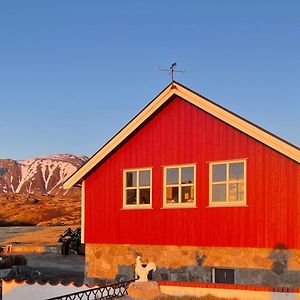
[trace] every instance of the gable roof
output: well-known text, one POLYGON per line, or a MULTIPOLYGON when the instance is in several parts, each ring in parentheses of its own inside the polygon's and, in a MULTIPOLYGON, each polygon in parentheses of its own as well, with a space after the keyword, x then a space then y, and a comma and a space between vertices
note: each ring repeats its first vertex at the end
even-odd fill
POLYGON ((68 178, 64 184, 64 188, 68 189, 75 184, 84 180, 85 176, 108 155, 118 146, 131 134, 148 119, 165 103, 172 97, 176 95, 237 129, 290 158, 300 164, 300 149, 296 146, 286 141, 258 126, 232 112, 182 85, 174 81, 168 86, 125 126, 97 152, 79 169, 74 174, 68 178))

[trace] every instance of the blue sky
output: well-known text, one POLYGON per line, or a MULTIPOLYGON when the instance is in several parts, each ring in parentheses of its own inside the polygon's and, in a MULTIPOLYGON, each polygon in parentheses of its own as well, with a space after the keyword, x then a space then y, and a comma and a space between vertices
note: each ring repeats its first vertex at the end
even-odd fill
POLYGON ((55 1, 9 0, 0 2, 0 119, 1 133, 0 158, 20 159, 58 153, 66 153, 92 155, 166 86, 171 81, 167 73, 158 71, 158 66, 167 67, 176 60, 179 69, 185 69, 185 73, 176 75, 176 80, 242 116, 300 147, 300 1, 113 1, 55 1))

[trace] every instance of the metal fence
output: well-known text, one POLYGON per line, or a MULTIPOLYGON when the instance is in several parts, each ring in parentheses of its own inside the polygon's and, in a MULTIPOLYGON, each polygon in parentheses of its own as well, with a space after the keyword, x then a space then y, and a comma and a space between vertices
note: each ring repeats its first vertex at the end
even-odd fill
POLYGON ((132 280, 128 281, 120 282, 109 285, 103 287, 99 287, 90 289, 65 295, 47 299, 45 300, 85 300, 106 299, 110 299, 119 298, 128 294, 127 289, 130 283, 135 281, 136 280, 132 280))

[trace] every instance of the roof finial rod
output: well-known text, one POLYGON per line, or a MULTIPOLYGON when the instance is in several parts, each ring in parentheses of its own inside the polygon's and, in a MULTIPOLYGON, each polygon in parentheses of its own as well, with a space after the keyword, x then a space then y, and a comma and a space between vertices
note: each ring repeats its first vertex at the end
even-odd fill
POLYGON ((175 61, 174 63, 172 63, 169 69, 166 69, 159 66, 159 70, 164 71, 170 72, 169 73, 169 75, 171 76, 171 80, 173 83, 174 79, 174 72, 178 72, 183 73, 186 71, 182 70, 175 70, 175 69, 177 65, 175 61))

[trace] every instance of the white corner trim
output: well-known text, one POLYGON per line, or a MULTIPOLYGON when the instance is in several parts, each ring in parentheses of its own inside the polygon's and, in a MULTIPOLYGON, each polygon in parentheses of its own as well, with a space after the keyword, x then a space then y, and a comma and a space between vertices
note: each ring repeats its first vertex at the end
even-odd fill
POLYGON ((85 223, 85 181, 82 182, 81 191, 81 243, 85 243, 85 235, 84 237, 85 229, 84 225, 85 223))

